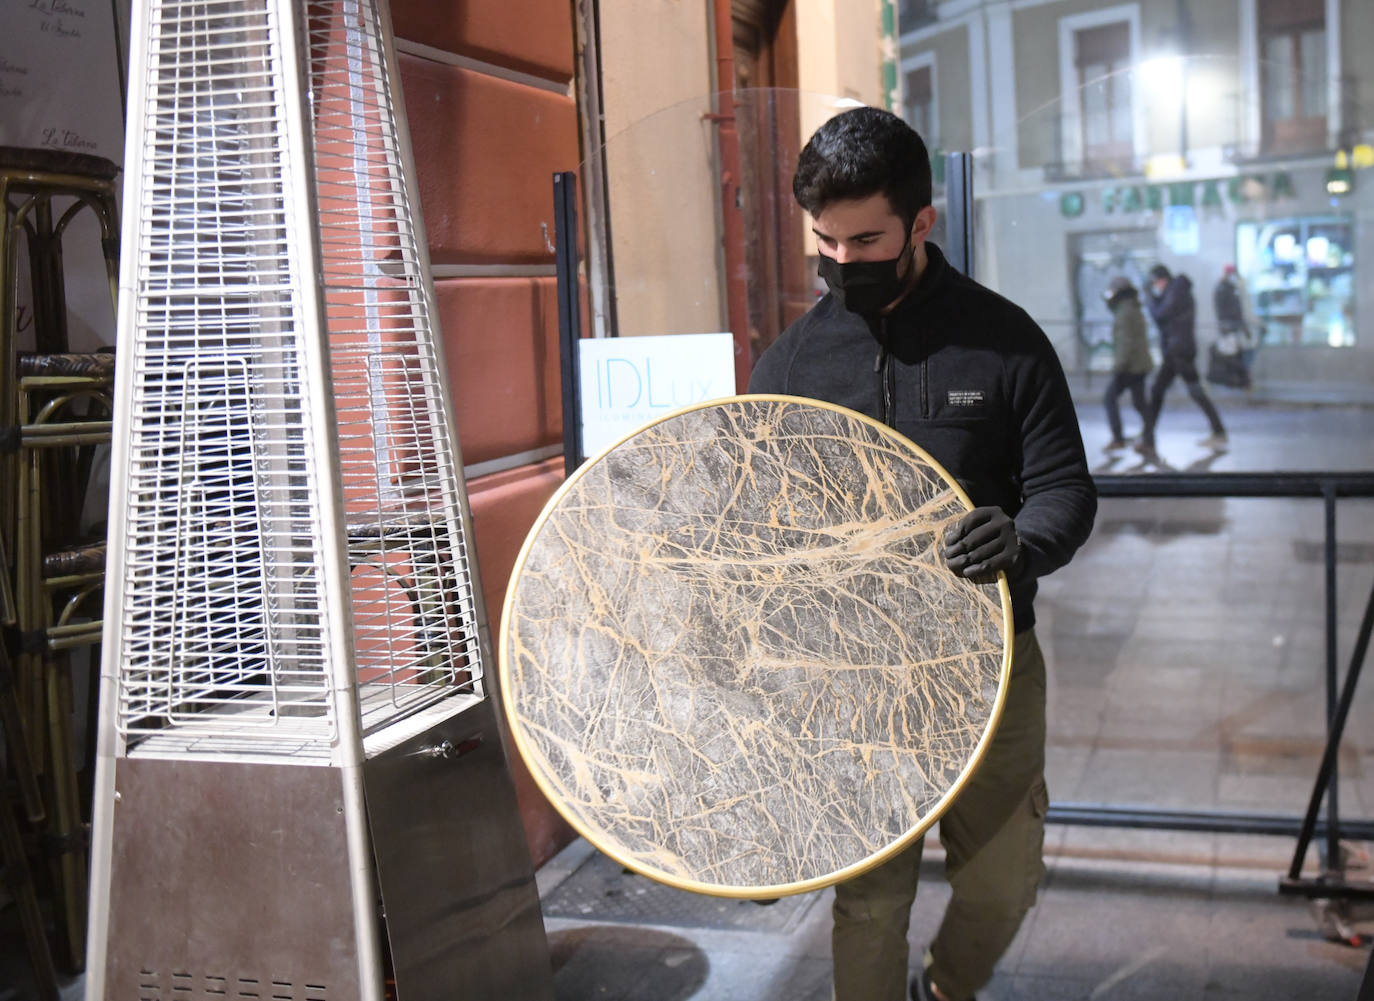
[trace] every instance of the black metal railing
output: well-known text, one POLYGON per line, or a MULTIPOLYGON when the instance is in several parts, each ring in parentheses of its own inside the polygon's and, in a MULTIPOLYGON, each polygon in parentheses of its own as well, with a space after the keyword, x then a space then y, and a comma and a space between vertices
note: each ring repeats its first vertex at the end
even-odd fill
POLYGON ((1095 478, 1101 498, 1305 498, 1322 500, 1325 513, 1324 538, 1325 681, 1327 700, 1327 740, 1305 815, 1164 809, 1106 804, 1052 803, 1046 819, 1051 822, 1091 826, 1296 836, 1297 842, 1289 871, 1279 882, 1280 893, 1319 898, 1374 898, 1374 882, 1347 879, 1340 844, 1342 837, 1360 840, 1374 839, 1374 819, 1342 820, 1339 812, 1337 754, 1374 626, 1374 586, 1370 592, 1344 680, 1340 680, 1338 661, 1336 506, 1341 498, 1374 498, 1374 472, 1221 472, 1200 474, 1174 473, 1147 476, 1107 475, 1095 478), (1323 874, 1314 878, 1301 878, 1305 854, 1314 837, 1322 837, 1323 874))

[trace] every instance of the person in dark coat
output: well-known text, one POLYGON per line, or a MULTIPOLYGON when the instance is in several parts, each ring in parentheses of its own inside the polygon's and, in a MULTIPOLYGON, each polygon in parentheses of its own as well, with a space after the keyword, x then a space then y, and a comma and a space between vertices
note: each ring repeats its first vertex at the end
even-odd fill
POLYGON ((1153 370, 1153 360, 1150 354, 1146 323, 1140 304, 1138 291, 1128 278, 1119 276, 1112 280, 1104 296, 1113 316, 1112 336, 1114 353, 1112 378, 1104 394, 1104 403, 1112 436, 1106 447, 1107 452, 1117 451, 1125 447, 1119 401, 1121 394, 1129 390, 1135 408, 1142 418, 1142 428, 1149 428, 1150 411, 1145 392, 1146 376, 1153 370))
POLYGON ((1213 291, 1214 310, 1219 328, 1222 334, 1237 334, 1242 342, 1248 342, 1250 333, 1241 298, 1237 287, 1239 278, 1234 265, 1227 264, 1223 270, 1223 274, 1213 291))
POLYGON ((1211 428, 1211 435, 1198 443, 1205 447, 1221 450, 1227 448, 1227 435, 1218 413, 1201 384, 1196 366, 1195 305, 1191 280, 1184 274, 1174 275, 1161 263, 1150 270, 1150 285, 1145 304, 1159 331, 1162 361, 1150 393, 1150 419, 1137 445, 1140 451, 1151 455, 1155 450, 1155 432, 1168 388, 1177 376, 1183 379, 1190 396, 1206 416, 1211 428))
POLYGON ((1240 389, 1250 389, 1249 365, 1253 355, 1254 341, 1245 312, 1242 296, 1243 283, 1234 265, 1227 264, 1213 291, 1213 303, 1219 331, 1217 341, 1212 345, 1206 376, 1208 382, 1240 389))
MULTIPOLYGON (((987 583, 1006 573, 1014 626, 1011 676, 998 729, 979 765, 939 822, 952 899, 908 996, 919 1001, 969 1001, 987 981, 1034 901, 1041 878, 1045 812, 1045 662, 1033 629, 1037 579, 1066 564, 1090 534, 1097 502, 1067 381, 1051 341, 1024 310, 957 271, 928 237, 935 221, 928 150, 912 127, 887 111, 864 107, 838 114, 818 129, 801 153, 792 187, 798 203, 811 215, 819 252, 819 273, 831 290, 764 352, 753 372, 749 392, 807 397, 845 406, 886 424, 924 449, 965 487, 975 508, 948 529, 940 549, 945 566, 954 575, 987 583)), ((884 863, 836 886, 832 915, 833 984, 835 1001, 907 1001, 908 927, 920 871, 921 840, 884 863)))

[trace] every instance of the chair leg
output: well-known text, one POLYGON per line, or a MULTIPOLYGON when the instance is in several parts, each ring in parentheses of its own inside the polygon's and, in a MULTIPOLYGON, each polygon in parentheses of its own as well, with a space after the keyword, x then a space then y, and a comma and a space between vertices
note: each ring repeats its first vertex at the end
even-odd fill
MULTIPOLYGON (((9 202, 9 185, 0 178, 0 207, 4 214, 4 224, 0 231, 0 303, 0 434, 15 435, 14 431, 4 431, 18 426, 16 352, 16 321, 15 312, 18 278, 18 251, 19 241, 9 202)), ((15 496, 12 489, 0 489, 0 550, 14 541, 15 496)), ((18 440, 0 441, 0 484, 16 483, 18 463, 18 440)), ((9 563, 0 557, 0 569, 9 574, 9 563)))
MULTIPOLYGON (((0 649, 0 720, 13 769, 28 820, 43 832, 42 847, 50 866, 59 946, 55 965, 33 876, 36 867, 45 897, 49 892, 47 871, 26 855, 16 813, 21 801, 0 800, 0 878, 8 877, 14 887, 42 1001, 57 1001, 56 967, 78 971, 84 966, 88 875, 87 820, 91 775, 80 775, 81 759, 93 764, 93 739, 84 749, 75 747, 72 664, 68 653, 47 647, 55 615, 42 567, 44 553, 76 541, 92 455, 91 446, 28 446, 17 430, 26 423, 29 403, 20 387, 15 354, 16 335, 14 311, 19 257, 27 248, 36 350, 49 355, 68 351, 63 239, 68 223, 87 207, 98 216, 111 299, 118 310, 119 213, 112 182, 87 185, 25 178, 16 189, 12 172, 0 173, 0 204, 4 218, 0 241, 0 624, 19 638, 19 648, 0 649), (53 196, 77 199, 55 221, 53 196)), ((98 669, 93 669, 91 707, 98 706, 98 669)), ((92 738, 99 722, 94 708, 88 725, 92 738)))
MULTIPOLYGON (((45 846, 56 896, 59 937, 63 950, 61 966, 74 973, 83 968, 85 952, 86 857, 71 727, 72 705, 69 661, 65 652, 48 652, 45 639, 53 617, 50 596, 43 583, 42 560, 45 521, 52 521, 52 511, 45 511, 46 497, 57 497, 61 483, 53 475, 58 464, 54 462, 66 450, 31 448, 24 450, 20 481, 18 587, 19 623, 22 636, 44 638, 41 651, 29 650, 21 657, 37 680, 37 715, 30 716, 40 739, 40 753, 46 780, 48 816, 45 846)), ((21 394, 21 412, 26 407, 21 394)))
POLYGON ((43 621, 41 577, 41 523, 39 479, 41 472, 38 449, 27 449, 20 453, 17 499, 14 568, 16 615, 15 627, 20 640, 20 650, 14 662, 17 690, 28 725, 26 735, 29 739, 31 759, 41 771, 47 759, 46 746, 47 730, 43 723, 46 717, 42 649, 33 644, 43 621))
POLYGON ((45 657, 50 758, 48 762, 52 802, 47 843, 59 899, 59 937, 66 949, 65 966, 71 972, 80 972, 84 965, 87 887, 85 834, 79 797, 75 750, 71 738, 72 699, 69 656, 63 651, 45 657))
POLYGON ((26 734, 26 725, 14 684, 14 677, 7 651, 0 644, 0 721, 5 733, 5 744, 16 774, 27 821, 35 824, 42 823, 47 817, 26 734))
POLYGON ((34 232, 31 236, 31 274, 35 303, 35 347, 40 354, 54 354, 67 352, 68 346, 65 281, 64 282, 61 234, 54 229, 51 196, 35 195, 34 232))
POLYGON ((81 799, 86 811, 83 820, 88 830, 92 821, 92 806, 94 798, 94 786, 100 724, 100 683, 102 656, 102 645, 98 642, 90 647, 86 700, 86 720, 83 751, 83 762, 84 766, 81 799))
POLYGON ((102 251, 104 256, 114 312, 117 322, 118 314, 120 242, 121 236, 119 221, 118 204, 112 190, 96 198, 96 213, 100 222, 102 233, 102 251))

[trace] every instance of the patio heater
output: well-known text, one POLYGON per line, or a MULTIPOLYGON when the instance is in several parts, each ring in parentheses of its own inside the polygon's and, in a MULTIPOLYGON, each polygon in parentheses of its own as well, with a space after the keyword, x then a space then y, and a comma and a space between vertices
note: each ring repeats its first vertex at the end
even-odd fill
POLYGON ((397 87, 396 61, 386 0, 143 0, 134 4, 100 730, 95 799, 87 997, 97 999, 541 998, 551 996, 546 940, 492 692, 486 686, 487 626, 470 551, 470 522, 420 219, 409 189, 414 173, 397 87))

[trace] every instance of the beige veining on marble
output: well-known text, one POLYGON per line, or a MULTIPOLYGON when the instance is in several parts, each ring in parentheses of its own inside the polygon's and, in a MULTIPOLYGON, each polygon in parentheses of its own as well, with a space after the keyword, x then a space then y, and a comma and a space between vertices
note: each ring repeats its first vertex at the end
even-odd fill
POLYGON ((512 583, 501 643, 506 702, 517 744, 536 778, 568 818, 600 848, 649 875, 704 889, 781 888, 819 881, 872 857, 931 821, 930 812, 960 779, 987 731, 1004 665, 1003 590, 958 580, 941 565, 937 542, 944 527, 967 509, 957 492, 917 450, 882 427, 843 410, 772 398, 743 397, 675 415, 638 433, 580 472, 535 527, 512 583))

